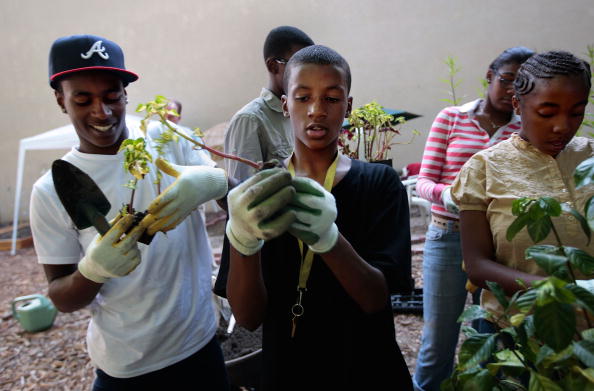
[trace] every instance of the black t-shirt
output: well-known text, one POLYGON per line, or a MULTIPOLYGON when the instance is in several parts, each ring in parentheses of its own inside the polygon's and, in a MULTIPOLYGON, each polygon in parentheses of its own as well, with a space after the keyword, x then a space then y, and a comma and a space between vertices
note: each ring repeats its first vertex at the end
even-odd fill
MULTIPOLYGON (((266 242, 261 252, 263 275, 268 294, 268 305, 263 325, 263 390, 311 390, 315 389, 362 390, 407 390, 412 388, 409 372, 396 342, 391 302, 387 301, 384 310, 374 314, 365 314, 349 296, 320 257, 315 255, 303 300, 304 315, 298 319, 295 338, 291 338, 291 307, 295 303, 301 258, 297 240, 288 233, 266 242)), ((412 289, 410 275, 410 242, 409 215, 406 191, 393 168, 380 164, 372 164, 353 160, 351 169, 332 190, 337 204, 338 215, 336 223, 341 233, 363 259, 383 272, 391 292, 408 292, 412 289)), ((225 251, 214 292, 224 296, 228 267, 228 256, 225 251)))

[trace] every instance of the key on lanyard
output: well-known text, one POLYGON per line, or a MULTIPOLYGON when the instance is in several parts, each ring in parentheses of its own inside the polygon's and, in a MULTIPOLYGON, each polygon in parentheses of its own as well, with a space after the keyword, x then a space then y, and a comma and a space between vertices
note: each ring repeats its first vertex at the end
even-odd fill
POLYGON ((291 311, 293 315, 292 322, 291 339, 295 336, 296 327, 298 318, 302 316, 304 312, 304 309, 301 303, 302 299, 303 291, 303 289, 298 288, 298 294, 296 303, 292 306, 291 311))

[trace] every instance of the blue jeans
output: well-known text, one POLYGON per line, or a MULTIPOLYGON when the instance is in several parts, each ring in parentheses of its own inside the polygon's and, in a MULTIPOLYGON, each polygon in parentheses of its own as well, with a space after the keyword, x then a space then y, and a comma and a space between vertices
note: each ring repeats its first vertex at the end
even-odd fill
POLYGON ((213 337, 211 341, 200 350, 189 357, 168 367, 142 375, 130 378, 115 378, 96 368, 96 378, 93 385, 93 391, 174 390, 181 389, 179 385, 184 384, 185 389, 198 389, 218 391, 228 391, 230 387, 222 351, 217 338, 213 337))
POLYGON ((453 229, 454 222, 450 221, 446 229, 430 224, 428 229, 424 248, 423 269, 423 310, 424 324, 421 344, 413 380, 413 384, 416 391, 439 391, 441 382, 451 375, 460 328, 460 324, 456 321, 463 311, 467 295, 465 287, 467 276, 462 269, 462 256, 459 232, 453 229))

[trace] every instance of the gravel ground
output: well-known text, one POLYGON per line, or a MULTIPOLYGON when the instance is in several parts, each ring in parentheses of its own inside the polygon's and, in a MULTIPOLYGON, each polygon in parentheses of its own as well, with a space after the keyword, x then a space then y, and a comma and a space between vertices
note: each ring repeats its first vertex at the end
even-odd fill
MULTIPOLYGON (((0 262, 3 266, 0 270, 0 337, 2 342, 0 346, 0 390, 89 390, 94 377, 93 369, 89 362, 85 346, 85 335, 90 312, 85 309, 67 314, 59 312, 52 328, 43 332, 31 333, 24 331, 12 316, 10 308, 11 301, 16 297, 36 293, 47 294, 47 284, 42 269, 37 263, 34 248, 17 250, 17 256, 10 256, 8 252, 0 252, 0 262)), ((422 327, 422 316, 411 314, 396 314, 394 318, 398 343, 412 374, 414 371, 422 327)), ((417 288, 422 288, 422 236, 427 228, 413 209, 411 230, 414 238, 421 240, 420 244, 413 245, 413 274, 417 288)), ((216 254, 220 239, 215 230, 211 230, 213 247, 216 254)))

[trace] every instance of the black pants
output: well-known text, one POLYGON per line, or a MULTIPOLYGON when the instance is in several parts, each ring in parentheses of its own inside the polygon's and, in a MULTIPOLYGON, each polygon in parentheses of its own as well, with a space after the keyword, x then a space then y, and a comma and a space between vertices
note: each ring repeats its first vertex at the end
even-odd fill
POLYGON ((98 368, 92 391, 107 391, 164 390, 168 391, 177 390, 229 391, 229 384, 222 351, 218 342, 215 337, 198 352, 183 360, 168 367, 132 378, 117 378, 110 376, 98 368))

